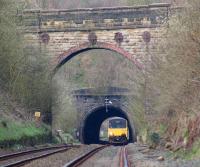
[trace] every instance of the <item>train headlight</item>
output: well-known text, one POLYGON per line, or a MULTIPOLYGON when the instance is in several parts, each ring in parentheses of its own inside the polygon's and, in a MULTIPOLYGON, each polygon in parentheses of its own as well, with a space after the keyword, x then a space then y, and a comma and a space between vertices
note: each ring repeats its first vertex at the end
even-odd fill
POLYGON ((108 135, 113 136, 113 133, 111 132, 108 133, 110 134, 108 135))

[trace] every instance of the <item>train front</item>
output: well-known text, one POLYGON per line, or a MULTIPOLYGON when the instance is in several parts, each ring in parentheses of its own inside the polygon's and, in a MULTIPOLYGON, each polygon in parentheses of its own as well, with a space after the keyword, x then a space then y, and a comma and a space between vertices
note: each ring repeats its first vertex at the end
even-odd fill
POLYGON ((115 118, 109 119, 108 136, 109 142, 113 144, 117 143, 122 144, 123 144, 127 143, 128 139, 128 133, 127 120, 122 118, 116 117, 118 118, 115 118))

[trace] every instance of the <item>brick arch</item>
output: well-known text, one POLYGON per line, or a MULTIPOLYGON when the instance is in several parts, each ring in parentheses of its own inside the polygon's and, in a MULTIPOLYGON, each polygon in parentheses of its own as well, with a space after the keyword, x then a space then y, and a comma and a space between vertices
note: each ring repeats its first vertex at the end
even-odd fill
POLYGON ((97 49, 103 49, 113 51, 120 54, 126 58, 127 58, 135 65, 141 70, 145 69, 144 68, 143 65, 139 62, 138 62, 136 58, 133 57, 130 53, 126 51, 122 48, 117 45, 109 43, 103 42, 98 42, 94 45, 92 45, 88 42, 86 42, 71 48, 66 51, 57 57, 55 61, 54 59, 54 63, 57 63, 54 66, 54 73, 63 65, 67 62, 72 58, 79 54, 80 53, 84 52, 88 50, 97 49))

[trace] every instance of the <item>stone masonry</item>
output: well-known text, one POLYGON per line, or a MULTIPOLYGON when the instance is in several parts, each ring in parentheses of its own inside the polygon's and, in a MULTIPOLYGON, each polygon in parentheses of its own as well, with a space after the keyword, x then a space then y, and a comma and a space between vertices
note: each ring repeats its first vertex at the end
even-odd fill
POLYGON ((132 60, 138 66, 142 69, 146 56, 149 60, 155 54, 157 54, 156 47, 163 35, 164 23, 167 21, 170 9, 168 4, 158 4, 154 5, 131 7, 105 8, 89 9, 59 10, 46 11, 38 10, 32 10, 24 11, 20 14, 18 14, 20 18, 24 20, 25 28, 25 38, 27 41, 27 45, 40 45, 41 49, 48 50, 49 60, 53 65, 53 68, 64 62, 61 62, 73 53, 89 48, 102 48, 115 51, 132 60), (146 49, 147 51, 152 54, 147 54, 146 49))

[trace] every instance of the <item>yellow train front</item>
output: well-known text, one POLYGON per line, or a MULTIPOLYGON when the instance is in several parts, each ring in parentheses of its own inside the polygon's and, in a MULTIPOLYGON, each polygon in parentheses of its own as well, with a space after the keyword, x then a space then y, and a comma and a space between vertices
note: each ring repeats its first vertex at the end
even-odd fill
POLYGON ((109 119, 108 136, 109 142, 112 144, 126 144, 128 141, 128 133, 127 120, 119 117, 117 117, 109 119))

